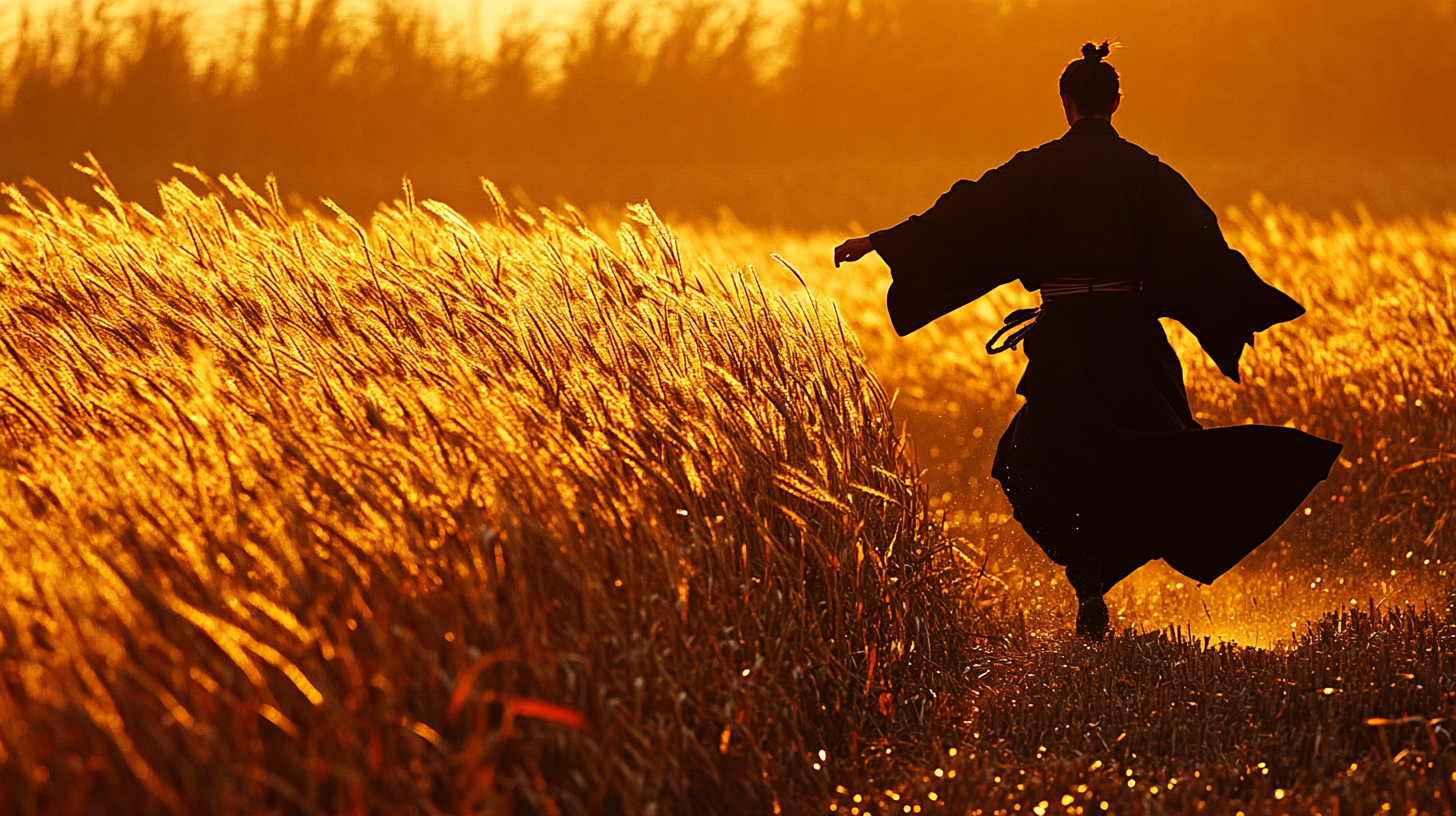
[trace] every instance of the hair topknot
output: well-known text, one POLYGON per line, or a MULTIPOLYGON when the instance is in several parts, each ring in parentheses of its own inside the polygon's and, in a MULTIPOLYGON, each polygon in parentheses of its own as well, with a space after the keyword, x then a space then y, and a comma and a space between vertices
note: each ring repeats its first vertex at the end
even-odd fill
POLYGON ((1089 42, 1081 48, 1082 58, 1073 60, 1067 66, 1060 79, 1060 92, 1074 103, 1078 111, 1085 116, 1108 115, 1120 92, 1120 82, 1117 72, 1113 66, 1102 61, 1110 54, 1112 44, 1105 40, 1099 45, 1089 42))
POLYGON ((1082 46, 1081 51, 1083 58, 1091 62, 1096 63, 1110 55, 1110 41, 1104 40, 1100 46, 1090 42, 1088 42, 1082 46))

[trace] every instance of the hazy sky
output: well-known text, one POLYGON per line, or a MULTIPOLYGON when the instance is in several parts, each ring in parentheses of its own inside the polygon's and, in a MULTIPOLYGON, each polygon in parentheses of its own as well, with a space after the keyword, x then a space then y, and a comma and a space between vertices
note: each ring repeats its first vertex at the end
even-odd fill
MULTIPOLYGON (((444 34, 459 44, 477 37, 480 45, 490 49, 495 43, 494 34, 500 25, 515 15, 524 13, 530 21, 554 27, 571 22, 575 11, 596 0, 403 0, 437 10, 444 34)), ((104 3, 114 14, 134 6, 159 6, 163 8, 189 11, 193 17, 194 44, 201 53, 216 51, 226 54, 236 54, 238 31, 234 24, 238 18, 233 12, 240 8, 258 7, 263 0, 79 0, 88 10, 104 3)), ((77 0, 0 0, 0 32, 10 28, 21 10, 43 13, 60 8, 71 8, 77 0)), ((780 12, 792 7, 797 0, 758 0, 757 6, 771 24, 780 12)), ((341 0, 344 10, 356 10, 366 15, 377 0, 341 0)), ((619 6, 661 7, 672 0, 615 0, 619 6)), ((285 8, 296 0, 278 0, 285 8)), ((303 0, 306 7, 317 0, 303 0)))
MULTIPOLYGON (((588 0, 413 0, 418 4, 438 9, 442 22, 449 26, 467 26, 476 20, 487 33, 514 13, 524 10, 538 21, 568 20, 570 11, 585 4, 588 0)), ((161 0, 160 5, 167 8, 191 9, 198 17, 204 30, 216 29, 215 21, 228 18, 228 12, 241 6, 256 4, 259 0, 161 0)), ((21 7, 39 11, 57 7, 70 6, 75 0, 0 0, 0 8, 7 17, 21 7)), ((372 0, 344 0, 345 6, 366 9, 372 4, 372 0)), ((112 5, 129 6, 128 0, 112 5)), ((285 5, 291 0, 284 0, 285 5)))
MULTIPOLYGON (((580 5, 586 0, 415 0, 421 4, 435 6, 446 16, 458 20, 465 20, 476 8, 483 19, 499 20, 518 8, 528 8, 539 14, 551 14, 580 5)), ((194 8, 205 14, 224 12, 249 1, 247 0, 165 0, 163 5, 170 7, 194 8)), ((60 5, 71 5, 72 0, 0 0, 0 7, 13 7, 26 5, 38 9, 60 5)))
MULTIPOLYGON (((494 33, 502 23, 516 15, 524 13, 530 21, 554 27, 571 22, 575 11, 597 0, 403 0, 436 10, 447 38, 461 44, 474 40, 487 49, 495 45, 494 33)), ((200 55, 212 51, 236 55, 238 31, 234 24, 238 18, 233 12, 240 8, 258 7, 263 0, 79 0, 88 9, 104 3, 114 14, 133 6, 159 6, 163 8, 189 11, 193 17, 194 44, 200 55)), ((10 28, 21 10, 40 12, 72 7, 77 0, 0 0, 0 32, 10 28)), ((770 31, 779 12, 792 7, 797 0, 758 0, 757 7, 768 17, 770 31)), ((377 0, 341 0, 344 9, 358 11, 366 15, 377 0)), ((615 0, 619 6, 661 7, 671 0, 615 0)), ((296 0, 278 0, 286 8, 296 0)), ((306 7, 317 0, 303 0, 306 7)), ((0 47, 5 39, 0 35, 0 47)))
POLYGON ((493 26, 515 11, 525 9, 538 19, 558 17, 583 4, 586 0, 415 0, 424 5, 433 5, 440 10, 442 18, 459 23, 468 21, 475 14, 486 27, 493 26))

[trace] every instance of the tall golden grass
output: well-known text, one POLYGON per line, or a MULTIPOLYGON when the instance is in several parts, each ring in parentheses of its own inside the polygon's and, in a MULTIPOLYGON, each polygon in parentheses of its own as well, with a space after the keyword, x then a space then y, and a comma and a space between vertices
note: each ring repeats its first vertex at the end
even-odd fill
POLYGON ((565 23, 548 25, 520 18, 492 32, 450 27, 410 0, 348 5, 342 0, 267 0, 243 5, 224 21, 226 36, 209 38, 182 3, 80 0, 48 18, 15 3, 0 10, 10 35, 0 44, 0 180, 33 176, 60 193, 82 195, 67 165, 88 149, 101 157, 126 197, 153 202, 153 185, 178 160, 258 178, 271 171, 310 200, 326 194, 353 210, 366 211, 394 196, 398 177, 408 172, 429 195, 449 201, 476 201, 469 179, 483 174, 549 203, 559 196, 583 205, 650 198, 666 211, 708 216, 725 204, 750 221, 806 227, 896 221, 934 197, 948 174, 975 174, 1020 150, 1059 136, 1065 127, 1054 87, 1060 69, 1084 40, 1114 37, 1127 45, 1116 53, 1127 97, 1117 123, 1131 139, 1168 158, 1217 203, 1242 203, 1253 188, 1321 212, 1361 199, 1388 216, 1456 207, 1456 10, 1441 0, 1228 0, 1212 4, 1195 0, 809 0, 758 7, 740 0, 590 2, 565 23))
POLYGON ((500 205, 499 225, 473 224, 445 205, 406 194, 363 226, 340 210, 328 217, 286 210, 276 189, 197 174, 162 185, 156 213, 122 199, 96 163, 83 167, 107 205, 93 208, 36 189, 3 189, 15 214, 0 229, 7 278, 0 293, 0 422, 6 447, 0 479, 0 767, 0 798, 21 813, 489 812, 612 813, 767 811, 782 803, 824 800, 829 773, 811 766, 817 751, 850 758, 864 739, 915 739, 936 717, 968 645, 957 572, 884 395, 828 302, 773 293, 743 270, 695 267, 647 206, 609 242, 570 211, 529 214, 500 205))
POLYGON ((1 223, 0 458, 0 798, 22 813, 157 812, 637 813, 759 811, 1035 813, 1146 812, 1270 813, 1441 812, 1453 779, 1450 573, 1456 220, 1314 219, 1260 199, 1224 218, 1230 237, 1268 278, 1310 305, 1310 315, 1265 334, 1246 360, 1246 385, 1227 384, 1175 326, 1195 408, 1207 424, 1290 423, 1346 442, 1348 456, 1277 537, 1212 589, 1149 567, 1112 595, 1119 635, 1096 648, 1066 638, 1071 592, 1014 524, 986 465, 1013 404, 1019 361, 979 350, 990 327, 1027 295, 1007 289, 901 340, 883 316, 884 267, 832 269, 833 236, 750 228, 729 220, 671 231, 644 205, 614 235, 575 209, 517 210, 486 184, 496 219, 479 223, 412 190, 362 224, 327 200, 322 211, 286 207, 272 179, 260 189, 184 167, 149 209, 124 198, 94 160, 82 166, 103 206, 59 198, 40 187, 3 189, 14 213, 1 223))

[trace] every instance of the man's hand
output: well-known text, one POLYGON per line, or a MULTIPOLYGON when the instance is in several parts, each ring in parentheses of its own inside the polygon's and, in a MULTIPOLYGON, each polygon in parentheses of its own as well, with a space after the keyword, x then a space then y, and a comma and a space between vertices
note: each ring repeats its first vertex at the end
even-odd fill
POLYGON ((835 267, 839 267, 841 263, 857 261, 875 249, 870 237, 860 237, 847 240, 836 248, 834 252, 835 267))

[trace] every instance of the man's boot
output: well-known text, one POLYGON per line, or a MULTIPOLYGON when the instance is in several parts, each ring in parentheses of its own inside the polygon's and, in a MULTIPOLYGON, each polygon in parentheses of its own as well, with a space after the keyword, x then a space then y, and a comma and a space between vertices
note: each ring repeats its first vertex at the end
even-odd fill
POLYGON ((1109 626, 1109 611, 1103 599, 1102 564, 1099 558, 1090 556, 1067 566, 1067 577, 1076 593, 1078 604, 1076 627, 1077 634, 1091 641, 1098 642, 1106 636, 1109 626))

